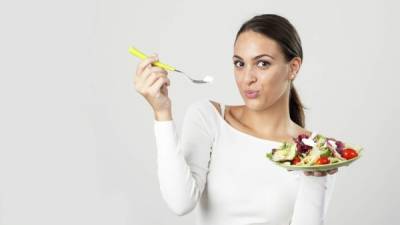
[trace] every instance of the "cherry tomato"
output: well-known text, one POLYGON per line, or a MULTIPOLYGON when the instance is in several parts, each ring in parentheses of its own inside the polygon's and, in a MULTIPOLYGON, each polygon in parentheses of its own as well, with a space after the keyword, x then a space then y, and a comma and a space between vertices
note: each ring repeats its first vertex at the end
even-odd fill
POLYGON ((354 158, 358 156, 358 154, 355 150, 350 148, 345 148, 347 149, 343 149, 342 153, 342 157, 348 160, 354 158))
POLYGON ((320 165, 325 164, 329 164, 330 162, 329 158, 325 156, 321 156, 316 162, 316 164, 320 165))
POLYGON ((292 165, 298 164, 301 160, 299 156, 295 156, 295 157, 291 162, 292 165))

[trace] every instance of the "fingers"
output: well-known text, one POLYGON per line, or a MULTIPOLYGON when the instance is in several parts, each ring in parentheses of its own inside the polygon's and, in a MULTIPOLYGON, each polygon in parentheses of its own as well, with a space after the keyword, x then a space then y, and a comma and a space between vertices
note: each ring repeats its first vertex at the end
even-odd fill
POLYGON ((167 87, 171 84, 169 83, 165 84, 165 82, 162 86, 160 91, 163 95, 168 96, 168 88, 167 87))
POLYGON ((167 77, 167 71, 161 68, 157 67, 151 67, 150 69, 146 69, 143 73, 143 74, 137 77, 135 77, 135 81, 134 83, 137 91, 146 97, 149 93, 149 89, 155 82, 157 80, 162 77, 167 80, 167 86, 171 85, 170 84, 170 80, 167 77))
POLYGON ((327 172, 325 171, 304 171, 304 174, 307 176, 319 176, 317 177, 326 176, 327 174, 327 172))
POLYGON ((313 175, 313 171, 304 171, 304 174, 307 176, 313 175))
POLYGON ((333 169, 325 171, 304 171, 304 174, 307 176, 316 176, 320 177, 325 176, 328 174, 333 174, 337 172, 338 170, 338 168, 334 168, 336 169, 333 169))
MULTIPOLYGON (((161 87, 165 84, 167 85, 169 83, 169 79, 165 77, 159 77, 154 83, 148 90, 149 95, 155 97, 159 97, 161 89, 161 87)), ((164 90, 163 90, 164 92, 166 91, 164 90)))
POLYGON ((150 87, 158 78, 162 77, 166 78, 168 73, 164 69, 157 67, 153 67, 144 72, 144 74, 142 79, 144 80, 144 86, 146 87, 150 87))
POLYGON ((149 74, 149 69, 153 68, 152 63, 159 60, 158 59, 158 58, 153 55, 145 59, 140 62, 137 67, 135 76, 134 77, 133 81, 134 85, 138 92, 143 92, 144 86, 144 82, 149 74))
POLYGON ((314 176, 318 176, 319 177, 328 175, 327 174, 327 172, 325 171, 314 171, 314 176))
POLYGON ((140 62, 137 67, 136 74, 137 76, 141 76, 146 68, 151 68, 151 63, 157 62, 158 60, 158 55, 156 54, 154 54, 145 59, 140 62))
POLYGON ((330 173, 331 175, 337 172, 338 170, 338 168, 334 168, 336 169, 329 170, 327 171, 329 175, 330 173))

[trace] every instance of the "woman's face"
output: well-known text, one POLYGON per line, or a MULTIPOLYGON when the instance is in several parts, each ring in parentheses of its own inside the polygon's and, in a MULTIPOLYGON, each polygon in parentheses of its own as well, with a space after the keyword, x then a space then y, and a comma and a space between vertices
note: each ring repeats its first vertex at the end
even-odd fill
MULTIPOLYGON (((286 62, 285 58, 277 42, 261 34, 251 31, 245 31, 239 35, 234 46, 234 54, 233 58, 235 79, 241 95, 246 105, 250 108, 257 111, 265 109, 276 102, 279 98, 283 97, 285 93, 289 91, 290 85, 289 81, 293 79, 293 75, 297 72, 299 65, 291 65, 291 62, 286 62), (246 91, 255 91, 258 93, 252 94, 250 93, 246 95, 246 91)), ((300 58, 296 57, 296 61, 300 58)))

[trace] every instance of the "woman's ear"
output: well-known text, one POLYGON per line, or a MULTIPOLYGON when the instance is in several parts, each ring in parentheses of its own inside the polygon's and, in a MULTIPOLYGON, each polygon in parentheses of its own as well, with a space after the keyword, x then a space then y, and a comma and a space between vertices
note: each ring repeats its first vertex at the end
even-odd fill
POLYGON ((301 66, 302 61, 300 57, 294 57, 290 62, 290 67, 289 78, 290 80, 294 80, 296 77, 299 70, 301 66))

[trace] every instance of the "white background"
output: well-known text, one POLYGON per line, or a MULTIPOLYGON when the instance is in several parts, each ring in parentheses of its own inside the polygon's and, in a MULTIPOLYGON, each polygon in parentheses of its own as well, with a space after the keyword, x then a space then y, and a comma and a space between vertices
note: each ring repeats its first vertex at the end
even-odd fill
POLYGON ((327 225, 344 225, 351 224, 376 225, 397 224, 400 218, 398 211, 400 207, 398 164, 399 116, 400 111, 399 90, 399 4, 395 1, 206 1, 99 1, 0 1, 0 215, 0 225, 79 225, 194 224, 193 213, 179 218, 169 210, 161 197, 156 172, 156 152, 153 131, 153 114, 149 105, 133 88, 133 76, 139 60, 128 53, 127 48, 132 45, 149 54, 157 52, 163 62, 171 64, 196 77, 214 75, 215 81, 212 85, 196 86, 178 74, 170 73, 171 85, 169 90, 173 105, 174 118, 179 129, 186 109, 191 102, 204 97, 232 105, 243 104, 234 82, 232 58, 234 37, 241 24, 256 14, 276 13, 289 19, 299 32, 303 44, 304 60, 298 77, 294 83, 306 108, 306 128, 365 147, 364 156, 350 167, 340 169, 327 217, 327 225))

